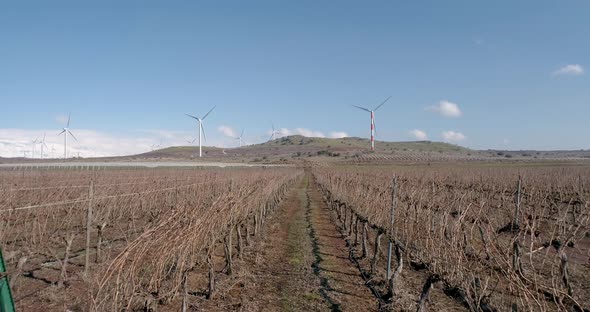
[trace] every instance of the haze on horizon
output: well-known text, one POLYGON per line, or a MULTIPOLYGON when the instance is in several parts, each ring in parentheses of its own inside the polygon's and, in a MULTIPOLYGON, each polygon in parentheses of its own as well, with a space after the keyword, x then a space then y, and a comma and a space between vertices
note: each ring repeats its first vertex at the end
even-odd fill
POLYGON ((189 145, 196 135, 196 123, 184 114, 200 116, 216 105, 215 111, 205 120, 206 146, 237 147, 236 136, 245 128, 244 140, 247 144, 260 143, 269 139, 272 123, 286 135, 298 134, 321 137, 369 137, 369 114, 351 106, 373 108, 390 95, 391 99, 376 113, 377 141, 433 140, 447 142, 477 149, 543 150, 590 149, 590 83, 587 72, 590 66, 590 41, 585 39, 590 31, 590 2, 502 1, 479 3, 468 1, 387 2, 311 1, 286 2, 262 1, 245 2, 143 1, 84 3, 73 1, 21 1, 0 3, 0 157, 15 157, 32 150, 32 141, 45 133, 48 146, 59 156, 64 139, 58 135, 71 112, 71 129, 80 142, 68 141, 71 155, 92 156, 126 155, 148 151, 155 146, 189 145))

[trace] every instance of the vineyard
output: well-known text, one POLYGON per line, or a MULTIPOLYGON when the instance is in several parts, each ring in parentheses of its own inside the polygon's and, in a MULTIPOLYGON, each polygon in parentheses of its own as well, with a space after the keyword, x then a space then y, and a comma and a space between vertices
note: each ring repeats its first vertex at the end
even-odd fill
POLYGON ((458 167, 450 169, 396 169, 394 173, 373 169, 316 169, 317 180, 356 252, 356 259, 368 259, 358 264, 372 278, 369 282, 383 302, 398 306, 403 303, 395 301, 405 292, 400 274, 409 263, 414 270, 422 270, 428 273, 421 295, 416 298, 421 311, 431 288, 438 283, 445 293, 472 311, 581 311, 590 308, 590 171, 586 168, 487 168, 471 169, 458 167), (390 273, 384 272, 383 258, 379 254, 381 238, 390 242, 396 258, 390 273), (369 253, 371 246, 375 252, 369 253))
POLYGON ((140 170, 68 171, 55 170, 37 171, 0 171, 0 209, 1 213, 0 238, 7 266, 12 270, 10 282, 18 310, 57 310, 62 309, 110 311, 120 310, 151 309, 152 305, 185 299, 187 283, 210 296, 215 290, 214 280, 215 249, 225 250, 224 270, 231 272, 233 245, 240 252, 244 246, 241 240, 255 234, 266 215, 274 208, 301 172, 295 169, 217 170, 144 169, 140 170), (236 232, 239 240, 231 241, 236 232))
POLYGON ((181 168, 82 170, 74 169, 0 170, 0 242, 17 311, 75 310, 79 311, 310 310, 354 311, 362 307, 387 311, 455 310, 460 311, 589 311, 590 302, 590 168, 583 166, 400 166, 396 167, 316 165, 304 168, 185 169, 181 168))

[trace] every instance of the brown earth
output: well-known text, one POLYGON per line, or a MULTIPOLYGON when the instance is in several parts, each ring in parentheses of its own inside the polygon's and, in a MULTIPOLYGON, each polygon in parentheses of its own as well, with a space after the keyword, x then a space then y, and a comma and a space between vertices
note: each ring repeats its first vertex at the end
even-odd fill
POLYGON ((377 311, 378 301, 369 290, 354 264, 349 259, 349 250, 338 229, 331 221, 328 209, 321 201, 321 197, 310 176, 306 176, 280 205, 271 218, 267 220, 262 234, 236 264, 237 273, 229 277, 221 278, 218 285, 220 290, 210 301, 200 298, 192 301, 191 309, 206 311, 225 311, 229 310, 252 311, 377 311))

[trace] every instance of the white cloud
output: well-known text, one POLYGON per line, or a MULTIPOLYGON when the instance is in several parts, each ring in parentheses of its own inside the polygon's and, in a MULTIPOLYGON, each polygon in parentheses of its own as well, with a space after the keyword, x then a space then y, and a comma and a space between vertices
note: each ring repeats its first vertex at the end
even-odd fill
POLYGON ((232 128, 228 126, 223 125, 218 127, 218 131, 222 133, 224 135, 228 137, 234 138, 238 136, 235 130, 232 128))
POLYGON ((348 134, 346 132, 342 132, 336 131, 334 132, 330 132, 329 137, 332 138, 341 138, 348 137, 348 134))
MULTIPOLYGON (((186 145, 183 138, 191 134, 187 132, 180 132, 152 130, 142 130, 137 133, 121 134, 113 134, 84 129, 71 129, 78 141, 68 137, 67 149, 68 156, 95 157, 129 155, 147 152, 151 150, 152 146, 160 144, 164 147, 174 145, 186 145)), ((33 146, 32 140, 36 138, 42 138, 46 132, 46 145, 43 152, 46 158, 63 158, 64 144, 63 135, 58 136, 59 131, 54 129, 46 130, 0 129, 0 157, 22 157, 25 152, 28 157, 33 157, 32 152, 35 147, 35 158, 41 158, 41 149, 40 145, 33 146)))
POLYGON ((442 138, 446 141, 449 142, 453 142, 453 143, 462 141, 466 139, 466 136, 460 132, 452 131, 443 131, 441 134, 442 138))
MULTIPOLYGON (((320 131, 304 128, 297 128, 293 129, 283 128, 279 128, 281 129, 276 129, 277 133, 277 137, 287 136, 294 135, 301 135, 307 137, 314 137, 327 138, 325 137, 334 138, 340 138, 349 137, 348 133, 341 131, 333 131, 328 133, 328 135, 320 131)), ((272 129, 266 132, 269 135, 271 135, 272 129)))
POLYGON ((310 129, 304 128, 294 128, 296 129, 281 128, 279 131, 282 136, 299 135, 305 136, 308 137, 325 137, 325 134, 319 131, 315 131, 310 129))
POLYGON ((425 140, 428 138, 426 132, 423 131, 418 129, 414 129, 409 132, 415 139, 420 140, 425 140))
POLYGON ((435 112, 445 117, 459 117, 462 115, 462 111, 459 108, 457 104, 445 100, 441 101, 440 101, 438 105, 430 106, 425 109, 429 111, 435 112))
POLYGON ((554 75, 581 75, 584 73, 584 69, 581 65, 577 64, 569 64, 565 66, 560 68, 553 72, 554 75))
POLYGON ((315 131, 310 129, 304 128, 296 128, 294 131, 294 133, 307 137, 318 137, 322 138, 325 137, 325 134, 319 131, 315 131))

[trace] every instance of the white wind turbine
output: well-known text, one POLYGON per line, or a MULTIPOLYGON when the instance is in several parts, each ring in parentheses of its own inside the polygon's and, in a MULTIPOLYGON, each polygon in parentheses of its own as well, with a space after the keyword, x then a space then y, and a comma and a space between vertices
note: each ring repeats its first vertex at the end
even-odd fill
POLYGON ((49 148, 48 147, 45 141, 46 139, 46 134, 45 132, 43 138, 40 142, 41 148, 41 159, 44 159, 44 147, 45 147, 49 148))
POLYGON ((36 145, 40 142, 38 137, 32 141, 33 146, 32 149, 32 154, 31 158, 35 158, 36 145))
POLYGON ((70 130, 69 128, 70 120, 70 115, 69 113, 67 122, 66 127, 63 128, 62 133, 61 131, 58 135, 64 134, 64 159, 67 159, 67 135, 69 134, 77 141, 78 141, 77 139, 70 130))
POLYGON ((215 106, 201 118, 192 115, 186 114, 184 114, 198 121, 198 135, 199 153, 199 157, 202 157, 202 138, 203 136, 206 142, 206 137, 204 129, 203 124, 204 119, 214 110, 216 106, 215 106))
POLYGON ((243 147, 242 146, 244 142, 243 141, 244 129, 243 129, 240 136, 234 138, 237 140, 239 140, 239 147, 243 147))
POLYGON ((375 151, 375 112, 391 98, 391 96, 389 96, 389 97, 382 102, 382 103, 372 110, 362 107, 354 105, 351 105, 362 110, 369 112, 371 117, 371 140, 370 138, 371 146, 371 151, 375 151))
POLYGON ((269 141, 275 140, 277 137, 277 135, 280 135, 284 134, 280 131, 276 131, 276 130, 273 123, 272 126, 272 130, 271 135, 269 139, 269 141))

